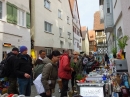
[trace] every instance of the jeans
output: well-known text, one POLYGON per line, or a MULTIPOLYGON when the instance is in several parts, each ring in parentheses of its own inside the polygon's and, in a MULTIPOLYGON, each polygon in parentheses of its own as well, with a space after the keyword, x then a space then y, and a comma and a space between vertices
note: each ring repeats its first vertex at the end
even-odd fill
POLYGON ((59 97, 67 97, 68 85, 69 80, 67 79, 62 79, 62 86, 63 84, 61 91, 61 96, 59 97))
POLYGON ((72 89, 74 87, 75 83, 76 72, 74 71, 73 73, 72 71, 71 78, 72 76, 71 81, 72 89))
POLYGON ((18 78, 19 92, 20 95, 30 96, 31 92, 31 79, 30 78, 28 79, 24 79, 18 78))
POLYGON ((8 94, 19 94, 18 91, 17 78, 7 78, 9 79, 9 83, 8 94))

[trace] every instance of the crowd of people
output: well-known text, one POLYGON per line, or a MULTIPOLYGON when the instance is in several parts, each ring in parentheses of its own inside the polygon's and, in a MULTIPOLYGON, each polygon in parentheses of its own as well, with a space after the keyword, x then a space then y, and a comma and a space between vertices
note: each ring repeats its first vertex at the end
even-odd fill
POLYGON ((41 81, 42 85, 44 86, 45 92, 39 94, 40 96, 45 97, 51 97, 52 93, 56 92, 55 91, 55 86, 58 78, 60 78, 62 83, 61 94, 61 96, 59 97, 67 97, 68 85, 70 79, 71 81, 71 88, 74 92, 74 89, 76 77, 77 74, 85 74, 89 73, 87 69, 87 67, 92 65, 95 64, 94 56, 92 54, 90 55, 85 55, 87 54, 81 55, 75 51, 70 55, 70 54, 69 50, 63 50, 65 51, 61 54, 58 50, 51 51, 53 52, 49 55, 46 55, 46 51, 44 50, 40 50, 38 59, 34 62, 32 62, 33 60, 31 56, 27 54, 27 50, 28 50, 26 46, 21 46, 19 50, 18 48, 13 48, 11 52, 8 54, 6 59, 8 59, 8 74, 5 76, 8 77, 9 83, 8 94, 18 94, 28 96, 32 95, 31 94, 31 85, 33 81, 34 80, 41 74, 42 74, 41 81))

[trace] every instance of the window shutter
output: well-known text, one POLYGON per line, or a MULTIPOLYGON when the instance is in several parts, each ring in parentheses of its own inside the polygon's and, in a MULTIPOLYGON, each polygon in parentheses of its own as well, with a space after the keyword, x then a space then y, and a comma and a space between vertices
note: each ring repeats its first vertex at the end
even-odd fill
POLYGON ((30 14, 28 13, 26 13, 26 24, 27 28, 30 28, 30 14))
POLYGON ((13 7, 11 3, 7 2, 7 22, 12 23, 13 21, 13 7))
POLYGON ((14 4, 13 7, 13 24, 17 24, 17 8, 14 4))

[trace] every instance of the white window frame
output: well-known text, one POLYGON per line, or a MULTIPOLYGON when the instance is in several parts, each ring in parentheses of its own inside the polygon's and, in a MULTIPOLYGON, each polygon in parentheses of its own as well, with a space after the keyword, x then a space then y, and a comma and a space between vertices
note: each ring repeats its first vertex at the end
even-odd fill
POLYGON ((44 22, 44 30, 45 30, 45 32, 49 32, 49 33, 52 33, 52 24, 46 21, 44 22), (49 26, 50 26, 50 29, 49 29, 49 26), (46 26, 46 24, 48 25, 46 26), (47 27, 47 28, 46 28, 47 27))
POLYGON ((70 19, 68 15, 67 17, 67 22, 69 25, 69 19, 70 19))
POLYGON ((111 13, 111 2, 108 0, 107 1, 106 7, 107 5, 106 10, 106 12, 109 13, 111 13), (109 8, 109 12, 108 11, 109 8))
POLYGON ((18 14, 17 12, 18 16, 18 25, 21 26, 25 27, 26 22, 24 21, 26 20, 25 11, 21 9, 18 9, 18 14))
POLYGON ((50 6, 51 2, 48 0, 44 0, 44 7, 50 10, 50 6), (48 5, 49 5, 49 6, 48 7, 48 5))
POLYGON ((59 34, 61 38, 62 36, 62 30, 63 32, 62 28, 59 28, 59 34))
POLYGON ((2 5, 1 4, 2 7, 1 12, 1 16, 0 20, 2 20, 3 16, 3 2, 0 0, 0 1, 2 5))
POLYGON ((61 18, 61 10, 58 9, 58 18, 62 19, 61 18))
POLYGON ((45 48, 46 54, 49 55, 51 54, 52 50, 52 48, 45 48))

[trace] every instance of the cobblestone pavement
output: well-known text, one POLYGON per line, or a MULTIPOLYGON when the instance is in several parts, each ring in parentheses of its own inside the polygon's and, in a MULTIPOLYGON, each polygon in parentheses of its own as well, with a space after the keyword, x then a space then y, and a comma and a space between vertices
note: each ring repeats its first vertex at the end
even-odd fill
MULTIPOLYGON (((55 92, 52 97, 54 96, 55 97, 60 97, 59 88, 58 84, 56 84, 55 92)), ((34 85, 32 85, 31 89, 32 89, 31 93, 31 97, 35 97, 37 94, 36 90, 34 85)), ((69 82, 69 86, 70 88, 70 84, 69 82)))

